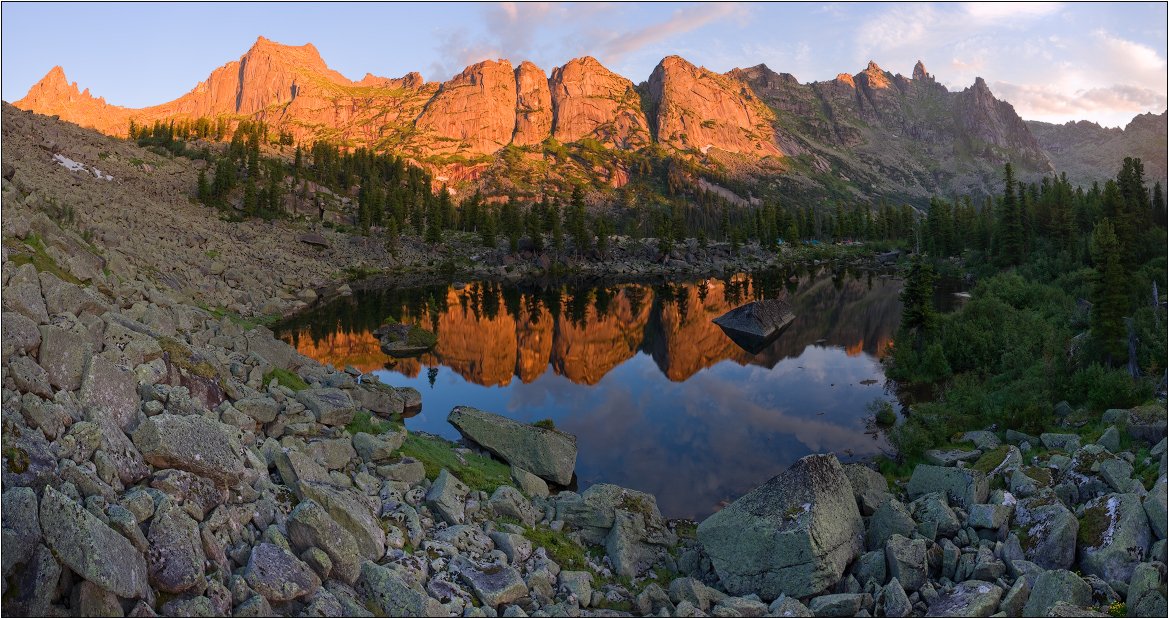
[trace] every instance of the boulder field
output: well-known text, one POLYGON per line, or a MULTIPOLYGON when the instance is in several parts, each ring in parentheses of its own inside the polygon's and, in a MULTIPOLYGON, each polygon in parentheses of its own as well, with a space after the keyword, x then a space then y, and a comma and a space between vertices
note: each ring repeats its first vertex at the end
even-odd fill
MULTIPOLYGON (((862 463, 841 464, 832 454, 808 456, 699 524, 664 519, 652 495, 604 483, 569 491, 577 448, 570 434, 510 422, 461 406, 450 417, 474 444, 468 447, 405 431, 399 415, 421 397, 354 370, 321 365, 227 307, 253 307, 258 298, 235 294, 253 288, 290 309, 302 302, 280 297, 330 269, 328 260, 309 254, 304 271, 279 283, 266 276, 296 261, 298 255, 258 228, 233 242, 253 260, 226 278, 167 262, 201 251, 182 242, 160 253, 172 240, 148 225, 114 247, 112 232, 83 233, 53 198, 53 187, 118 182, 78 174, 51 162, 51 152, 68 143, 65 129, 42 148, 5 142, 5 169, 16 152, 14 174, 3 174, 2 321, 0 360, 3 614, 15 616, 719 616, 1166 616, 1166 436, 1164 409, 1107 410, 1099 437, 1062 427, 1038 437, 1011 431, 970 433, 958 449, 940 451, 905 479, 891 481, 862 463), (201 304, 193 293, 203 286, 229 303, 201 304)), ((128 222, 139 216, 115 201, 99 206, 128 222)), ((206 229, 192 217, 172 234, 195 235, 206 229)))

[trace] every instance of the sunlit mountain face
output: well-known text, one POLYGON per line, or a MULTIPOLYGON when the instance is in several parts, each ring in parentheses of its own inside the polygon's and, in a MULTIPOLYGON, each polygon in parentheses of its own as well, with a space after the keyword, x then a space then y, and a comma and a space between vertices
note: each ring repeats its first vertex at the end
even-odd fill
POLYGON ((458 439, 459 434, 445 419, 455 405, 470 405, 530 423, 545 418, 578 437, 577 488, 606 481, 655 493, 666 516, 702 518, 808 453, 834 451, 844 460, 874 455, 887 447, 883 436, 869 424, 867 406, 873 399, 890 399, 880 361, 891 343, 900 316, 899 281, 879 273, 820 268, 663 284, 479 284, 363 290, 279 327, 278 334, 304 354, 337 367, 352 366, 396 386, 413 386, 423 393, 422 412, 406 420, 407 427, 458 439), (775 342, 754 356, 736 345, 711 320, 739 305, 760 298, 782 298, 791 305, 796 317, 775 342), (435 331, 439 343, 430 354, 397 360, 381 353, 372 332, 388 317, 435 331))

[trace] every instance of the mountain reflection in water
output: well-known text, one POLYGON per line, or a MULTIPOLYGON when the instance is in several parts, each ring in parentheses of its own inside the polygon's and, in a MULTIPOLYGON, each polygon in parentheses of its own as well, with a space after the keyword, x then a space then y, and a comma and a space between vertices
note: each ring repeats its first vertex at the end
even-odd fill
POLYGON ((378 374, 387 384, 415 386, 423 393, 423 412, 407 420, 407 426, 457 439, 459 433, 444 420, 454 405, 470 405, 528 422, 546 418, 579 437, 578 480, 581 488, 604 481, 655 493, 665 516, 702 518, 810 452, 835 451, 844 460, 871 455, 885 447, 884 438, 865 427, 866 403, 886 395, 879 359, 890 344, 900 316, 899 281, 871 273, 821 270, 814 272, 777 272, 658 285, 631 284, 609 285, 474 283, 460 289, 444 286, 361 291, 281 326, 278 334, 306 355, 339 368, 349 365, 378 374), (711 320, 740 304, 759 298, 784 298, 797 316, 779 339, 755 356, 738 347, 711 320), (372 332, 388 315, 438 333, 435 351, 417 358, 392 360, 381 352, 372 332))

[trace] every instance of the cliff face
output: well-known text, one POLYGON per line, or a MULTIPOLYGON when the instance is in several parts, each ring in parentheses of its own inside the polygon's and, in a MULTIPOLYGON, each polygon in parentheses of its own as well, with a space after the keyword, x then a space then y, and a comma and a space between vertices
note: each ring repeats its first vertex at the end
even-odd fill
POLYGON ((1093 182, 1102 182, 1115 177, 1124 156, 1139 157, 1144 165, 1146 180, 1150 182, 1161 181, 1164 186, 1169 176, 1169 112, 1158 114, 1147 113, 1136 116, 1125 128, 1106 128, 1094 123, 1085 121, 1071 122, 1060 125, 1035 121, 1025 121, 1030 131, 1036 138, 1058 172, 1065 173, 1073 184, 1089 185, 1093 182))
POLYGON ((479 62, 445 83, 425 82, 417 72, 391 79, 368 74, 356 82, 329 68, 313 45, 288 46, 260 37, 245 55, 216 69, 190 92, 170 103, 139 109, 116 107, 68 82, 61 67, 54 67, 16 106, 122 136, 131 120, 144 124, 172 118, 221 117, 258 119, 304 143, 325 139, 396 152, 426 166, 455 183, 472 183, 483 189, 515 190, 514 178, 528 168, 551 180, 584 177, 616 187, 628 182, 631 172, 619 163, 605 166, 589 155, 586 163, 540 147, 550 137, 579 151, 597 148, 590 139, 607 148, 636 151, 659 142, 671 155, 729 173, 766 193, 803 192, 828 184, 845 187, 859 201, 883 197, 923 204, 937 194, 997 192, 1003 162, 1012 161, 1023 180, 1052 170, 1051 156, 1078 179, 1105 178, 1115 173, 1114 151, 1148 152, 1150 177, 1164 177, 1164 120, 1139 121, 1116 143, 1110 133, 1061 132, 1021 121, 1010 104, 996 99, 982 79, 963 91, 948 92, 918 62, 909 78, 886 71, 872 61, 862 72, 806 84, 762 65, 717 74, 674 56, 665 58, 639 88, 586 55, 553 69, 550 76, 529 61, 514 67, 506 60, 479 62), (1098 160, 1083 152, 1103 143, 1110 144, 1098 160), (522 156, 503 157, 508 146, 520 147, 522 156), (1032 130, 1052 138, 1042 147, 1032 130))
POLYGON ((752 92, 746 84, 730 76, 716 74, 704 68, 699 68, 675 55, 663 60, 652 73, 648 82, 650 106, 657 111, 654 120, 658 141, 680 150, 695 149, 705 154, 712 148, 756 157, 783 156, 775 141, 773 125, 775 115, 752 92))

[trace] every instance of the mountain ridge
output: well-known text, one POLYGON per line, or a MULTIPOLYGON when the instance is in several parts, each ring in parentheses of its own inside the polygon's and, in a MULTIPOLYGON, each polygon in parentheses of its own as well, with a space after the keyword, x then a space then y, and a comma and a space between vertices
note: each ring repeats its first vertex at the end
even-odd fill
POLYGON ((321 139, 401 154, 455 184, 512 187, 494 180, 513 171, 514 159, 544 172, 544 184, 591 182, 597 187, 621 187, 637 174, 638 165, 619 153, 659 152, 690 163, 686 173, 692 186, 715 182, 730 186, 745 198, 792 195, 808 192, 830 199, 871 201, 878 196, 921 204, 936 194, 992 194, 1004 161, 1014 162, 1022 179, 1054 171, 1056 167, 1010 103, 996 99, 982 77, 965 90, 952 92, 932 78, 919 60, 910 77, 888 72, 872 61, 860 73, 804 84, 763 64, 719 74, 677 56, 666 56, 641 85, 611 71, 590 55, 574 59, 548 72, 528 61, 488 60, 473 64, 446 82, 427 82, 416 71, 395 79, 369 74, 354 82, 328 66, 314 45, 288 46, 261 36, 240 58, 221 65, 187 93, 173 101, 138 109, 115 106, 68 81, 62 68, 55 67, 14 105, 114 135, 126 135, 129 124, 181 118, 218 117, 259 120, 305 144, 321 139), (572 145, 566 157, 561 146, 572 145))

